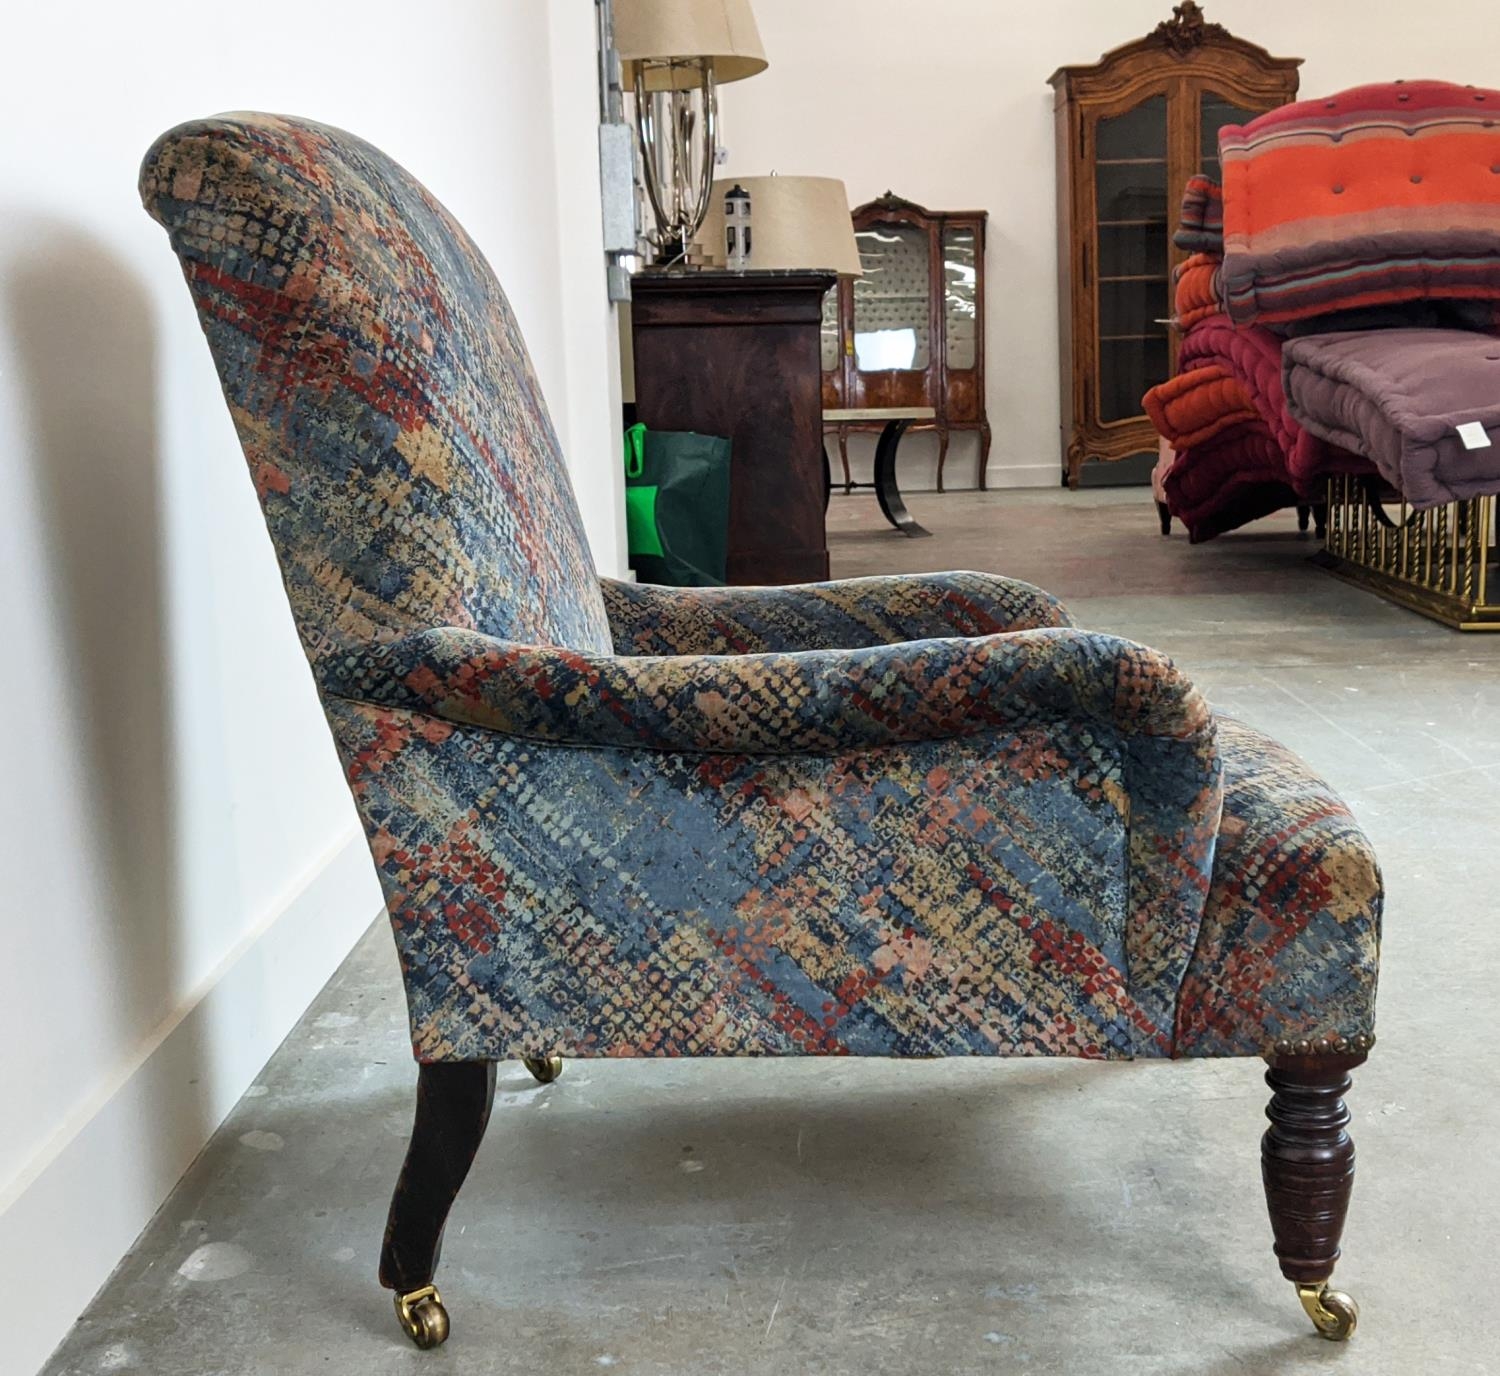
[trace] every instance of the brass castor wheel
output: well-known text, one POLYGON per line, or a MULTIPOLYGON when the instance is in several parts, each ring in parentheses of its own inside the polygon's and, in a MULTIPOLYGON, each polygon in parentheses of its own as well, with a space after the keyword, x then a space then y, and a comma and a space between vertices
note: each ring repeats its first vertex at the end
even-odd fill
POLYGON ((401 1327, 419 1349, 427 1350, 441 1345, 449 1336, 449 1318, 436 1287, 429 1285, 403 1295, 395 1295, 395 1307, 401 1327))
POLYGON ((563 1071, 563 1058, 557 1055, 544 1057, 523 1057, 523 1064, 538 1083, 546 1085, 555 1081, 563 1071))
POLYGON ((1327 1282, 1297 1286, 1299 1300, 1322 1338, 1337 1342, 1346 1340, 1355 1332, 1359 1314, 1358 1306, 1349 1294, 1329 1288, 1327 1282))

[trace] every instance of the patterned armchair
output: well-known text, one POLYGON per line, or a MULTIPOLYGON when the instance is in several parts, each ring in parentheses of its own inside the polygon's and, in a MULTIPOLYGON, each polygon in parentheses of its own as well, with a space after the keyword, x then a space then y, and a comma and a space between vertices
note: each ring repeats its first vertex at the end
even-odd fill
POLYGON ((1215 719, 1185 675, 1153 650, 1073 628, 1062 607, 1035 588, 983 574, 868 579, 785 589, 662 590, 596 578, 556 440, 515 322, 495 277, 461 228, 410 175, 356 137, 299 120, 252 114, 184 124, 147 153, 140 189, 181 260, 258 491, 298 627, 378 869, 401 958, 419 1074, 415 1129, 390 1214, 379 1274, 418 1345, 442 1342, 448 1318, 432 1282, 444 1223, 487 1124, 497 1059, 520 1058, 544 1081, 569 1057, 746 1055, 1266 1057, 1273 1094, 1262 1156, 1278 1257, 1322 1333, 1347 1335, 1353 1303, 1328 1288, 1353 1173, 1342 1092, 1371 1045, 1381 889, 1374 857, 1346 809, 1303 765, 1248 727, 1215 719))

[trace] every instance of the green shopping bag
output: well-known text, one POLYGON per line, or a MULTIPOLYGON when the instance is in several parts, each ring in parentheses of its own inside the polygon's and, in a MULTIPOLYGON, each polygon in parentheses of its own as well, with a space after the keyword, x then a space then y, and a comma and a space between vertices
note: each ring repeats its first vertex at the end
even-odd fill
POLYGON ((625 431, 626 508, 629 563, 640 582, 673 586, 720 586, 725 583, 730 489, 730 440, 691 432, 650 431, 639 423, 625 431))

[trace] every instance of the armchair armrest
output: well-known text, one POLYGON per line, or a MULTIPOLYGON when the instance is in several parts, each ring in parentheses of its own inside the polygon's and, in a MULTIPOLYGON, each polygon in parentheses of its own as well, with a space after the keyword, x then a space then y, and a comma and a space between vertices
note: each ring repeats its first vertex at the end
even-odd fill
POLYGON ((962 636, 981 636, 1017 630, 1073 625, 1070 616, 1054 597, 1028 584, 986 573, 954 572, 937 574, 871 577, 783 587, 670 588, 600 579, 617 655, 736 654, 860 648, 903 641, 962 636))
POLYGON ((408 710, 554 744, 682 752, 784 755, 859 750, 1055 723, 1116 730, 1123 736, 1172 739, 1212 757, 1212 718, 1197 691, 1164 655, 1113 637, 1059 627, 972 639, 928 640, 849 650, 727 656, 619 657, 505 642, 468 630, 445 626, 334 658, 323 666, 325 691, 375 706, 408 710))
MULTIPOLYGON (((1111 1006, 1109 1047, 1169 1046, 1180 982, 1200 930, 1223 797, 1213 718, 1192 684, 1162 655, 1116 638, 1060 627, 969 639, 931 639, 849 650, 724 656, 619 657, 503 642, 466 629, 440 628, 323 660, 319 676, 356 787, 384 769, 391 741, 424 741, 431 752, 455 751, 478 772, 465 787, 493 784, 494 806, 524 829, 535 825, 519 795, 597 785, 628 812, 642 791, 659 786, 685 806, 715 808, 764 786, 859 831, 884 807, 929 806, 966 838, 958 848, 983 848, 986 866, 1018 867, 1020 890, 1033 895, 1012 916, 1053 962, 1073 960, 1067 912, 1089 926, 1117 972, 1099 987, 1111 1006)), ((425 764, 407 775, 417 809, 432 797, 425 764)), ((861 843, 871 866, 881 859, 878 829, 861 843)), ((792 836, 795 825, 786 817, 769 834, 792 836)))

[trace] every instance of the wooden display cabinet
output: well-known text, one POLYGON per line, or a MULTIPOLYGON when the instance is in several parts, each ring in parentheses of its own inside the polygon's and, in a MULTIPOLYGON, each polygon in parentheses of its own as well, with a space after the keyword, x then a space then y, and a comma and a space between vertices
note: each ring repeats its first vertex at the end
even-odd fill
POLYGON ((1144 393, 1173 374, 1178 342, 1170 326, 1173 268, 1187 256, 1171 243, 1181 196, 1187 177, 1200 171, 1219 178, 1217 138, 1221 126, 1243 122, 1296 97, 1300 59, 1279 58, 1205 20, 1198 4, 1188 0, 1148 36, 1117 48, 1092 65, 1063 67, 1053 74, 1058 183, 1058 250, 1061 362, 1061 442, 1063 481, 1076 489, 1084 463, 1155 452, 1158 439, 1140 404, 1144 393))
MULTIPOLYGON (((991 434, 985 411, 984 362, 984 250, 986 211, 934 212, 888 192, 852 211, 863 276, 844 280, 824 300, 821 355, 824 405, 828 410, 933 407, 935 419, 916 423, 912 428, 936 430, 939 440, 937 488, 942 492, 949 437, 953 431, 973 431, 979 438, 978 487, 985 488, 991 434)), ((884 422, 840 422, 828 428, 837 435, 845 478, 848 482, 847 437, 852 432, 880 432, 884 422)))

